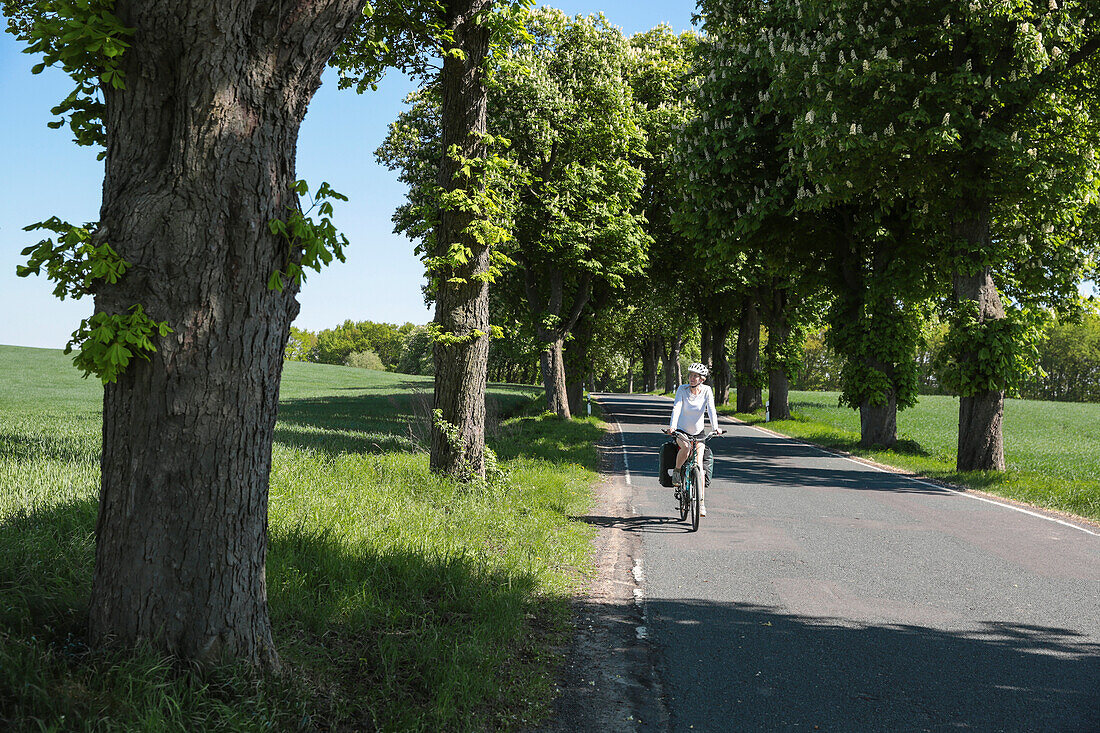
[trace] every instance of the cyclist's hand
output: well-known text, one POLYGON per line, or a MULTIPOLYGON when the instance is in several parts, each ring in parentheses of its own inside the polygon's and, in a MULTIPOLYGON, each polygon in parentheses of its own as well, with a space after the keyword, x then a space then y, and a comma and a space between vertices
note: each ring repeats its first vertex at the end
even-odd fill
POLYGON ((714 430, 714 434, 717 435, 722 435, 726 433, 727 431, 719 428, 714 430))
POLYGON ((665 428, 661 430, 663 431, 662 432, 667 435, 671 435, 673 431, 669 428, 665 428))

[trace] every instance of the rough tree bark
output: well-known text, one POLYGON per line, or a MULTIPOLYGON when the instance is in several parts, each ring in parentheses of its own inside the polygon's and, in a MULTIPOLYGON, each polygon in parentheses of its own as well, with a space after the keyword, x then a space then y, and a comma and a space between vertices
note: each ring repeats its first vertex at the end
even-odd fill
POLYGON ((713 342, 711 326, 709 322, 701 319, 700 330, 701 358, 701 363, 709 367, 713 359, 713 342))
MULTIPOLYGON (((957 467, 959 472, 980 470, 1005 471, 1003 428, 1004 408, 1004 391, 985 391, 974 395, 960 397, 957 467)), ((984 268, 974 274, 956 273, 952 279, 956 297, 961 300, 971 300, 978 304, 980 321, 1003 319, 1006 314, 989 268, 984 268)), ((983 207, 973 207, 979 213, 962 231, 973 242, 983 242, 986 247, 991 247, 988 216, 982 216, 983 207)))
POLYGON ((567 397, 571 414, 580 414, 583 410, 583 397, 585 380, 590 377, 591 351, 593 345, 595 325, 593 317, 581 317, 572 330, 572 338, 564 355, 567 397))
MULTIPOLYGON (((790 293, 786 288, 778 287, 774 283, 768 294, 767 322, 769 350, 787 342, 791 335, 790 317, 791 313, 790 293)), ((771 420, 785 420, 791 417, 789 403, 789 380, 785 369, 773 359, 769 359, 768 369, 769 401, 769 416, 771 420)))
POLYGON ((540 356, 540 370, 545 390, 547 409, 564 418, 571 418, 567 389, 565 367, 563 355, 565 339, 574 327, 590 300, 592 289, 592 277, 588 272, 581 277, 570 313, 563 316, 565 289, 564 277, 560 270, 554 270, 549 277, 549 295, 543 308, 539 308, 536 279, 530 268, 525 268, 525 283, 533 320, 537 324, 536 337, 543 346, 540 356), (552 327, 544 326, 546 315, 555 318, 556 325, 552 327))
POLYGON ((233 659, 268 668, 278 666, 268 615, 265 575, 269 471, 283 355, 297 306, 293 284, 281 293, 267 289, 268 277, 286 263, 287 241, 269 232, 268 223, 293 207, 297 132, 327 61, 349 24, 360 16, 363 0, 270 3, 238 2, 215 3, 119 0, 113 9, 124 25, 137 29, 122 60, 126 89, 105 91, 107 141, 100 232, 133 267, 122 280, 97 292, 96 311, 120 314, 137 302, 156 320, 166 320, 175 331, 159 341, 149 361, 136 360, 104 393, 100 499, 88 630, 93 644, 143 642, 187 660, 233 659))
MULTIPOLYGON (((484 477, 485 400, 487 381, 489 342, 489 282, 477 277, 490 268, 490 248, 465 232, 475 216, 467 211, 442 209, 435 237, 437 255, 445 254, 456 241, 469 248, 471 255, 465 264, 450 266, 437 277, 435 322, 442 333, 456 337, 434 343, 434 406, 449 429, 433 420, 430 463, 431 470, 463 478, 484 477)), ((462 163, 446 153, 455 145, 463 158, 485 158, 487 151, 482 137, 486 131, 487 103, 483 66, 489 45, 489 30, 474 19, 489 9, 492 0, 453 0, 443 3, 445 28, 453 34, 453 47, 462 51, 461 55, 445 54, 440 76, 442 157, 437 182, 447 192, 474 186, 483 191, 484 182, 457 175, 462 163)))
POLYGON ((736 368, 737 380, 736 410, 740 413, 751 413, 763 408, 762 389, 756 385, 753 378, 760 370, 760 359, 759 355, 761 319, 756 305, 752 298, 746 297, 743 301, 740 314, 736 352, 736 368))
MULTIPOLYGON (((570 378, 567 382, 566 391, 571 415, 578 415, 584 413, 584 378, 570 378)), ((567 371, 567 374, 572 374, 572 372, 567 371)))
POLYGON ((641 348, 643 370, 644 392, 656 391, 658 375, 660 367, 660 355, 661 349, 659 337, 650 337, 645 340, 641 348))
POLYGON ((540 354, 540 365, 546 398, 546 409, 560 416, 569 419, 571 415, 568 399, 563 355, 564 345, 564 338, 554 333, 540 334, 540 340, 546 345, 540 354))
POLYGON ((874 446, 891 447, 897 442, 897 393, 893 390, 887 390, 887 401, 881 405, 875 405, 869 400, 865 400, 860 406, 861 437, 860 446, 868 448, 874 446))

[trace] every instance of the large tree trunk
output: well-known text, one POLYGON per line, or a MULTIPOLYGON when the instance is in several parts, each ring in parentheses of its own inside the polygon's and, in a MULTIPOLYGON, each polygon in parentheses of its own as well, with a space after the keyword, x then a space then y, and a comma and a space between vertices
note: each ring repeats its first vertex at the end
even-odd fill
POLYGON ((712 363, 713 357, 713 347, 712 328, 709 321, 703 320, 703 316, 700 316, 700 336, 701 358, 701 363, 709 367, 712 363))
MULTIPOLYGON (((1005 471, 1003 432, 1004 391, 986 391, 973 395, 960 396, 960 407, 957 464, 959 472, 981 470, 1005 471)), ((974 275, 955 274, 953 281, 956 297, 962 300, 970 300, 978 303, 979 317, 983 321, 1005 318, 1005 311, 989 268, 985 268, 974 275)), ((970 236, 981 237, 989 247, 989 231, 988 218, 983 222, 971 222, 970 236)))
POLYGON ((100 498, 88 629, 92 643, 148 644, 188 660, 234 659, 261 666, 278 666, 267 609, 265 569, 271 449, 284 350, 297 308, 294 283, 281 292, 267 289, 268 277, 287 263, 288 243, 267 227, 294 206, 295 150, 299 126, 327 61, 348 24, 360 16, 363 0, 336 0, 271 5, 119 0, 114 9, 124 25, 137 29, 122 60, 126 89, 105 91, 107 144, 100 233, 134 267, 116 284, 103 286, 96 296, 96 312, 122 314, 136 303, 174 328, 147 361, 137 360, 104 392, 100 498))
POLYGON ((566 393, 571 415, 580 415, 584 413, 584 380, 580 378, 572 378, 567 381, 566 393))
MULTIPOLYGON (((778 363, 769 363, 768 378, 769 397, 768 402, 769 416, 771 420, 786 420, 791 418, 789 402, 789 380, 785 365, 778 363)), ((785 341, 790 338, 790 325, 785 316, 780 316, 774 319, 769 330, 769 343, 774 339, 785 341)))
POLYGON ((785 420, 791 417, 789 405, 789 380, 785 364, 782 363, 780 355, 791 337, 791 307, 789 290, 778 286, 773 282, 769 294, 769 305, 767 309, 768 327, 768 377, 769 397, 768 402, 769 416, 771 420, 785 420))
POLYGON ((541 323, 549 316, 559 321, 555 328, 537 327, 536 337, 543 346, 540 356, 540 371, 546 394, 547 409, 566 419, 571 417, 567 392, 565 366, 563 356, 564 342, 574 328, 590 301, 592 293, 592 278, 590 274, 583 275, 578 283, 570 312, 563 318, 566 285, 563 272, 559 269, 552 270, 547 277, 541 278, 529 266, 525 270, 525 284, 532 320, 536 323, 541 323), (548 281, 548 294, 544 302, 539 297, 540 281, 548 281))
POLYGON ((567 397, 571 414, 581 414, 583 410, 583 396, 585 379, 590 377, 591 353, 595 324, 595 316, 578 319, 572 331, 572 339, 569 343, 564 355, 567 397))
POLYGON ((569 405, 563 356, 563 337, 555 332, 549 332, 541 331, 539 338, 546 345, 540 355, 540 362, 546 399, 546 408, 562 417, 567 419, 571 417, 569 405))
POLYGON ((736 410, 740 413, 751 413, 763 408, 762 390, 756 379, 760 369, 760 361, 759 352, 761 319, 755 303, 751 298, 746 297, 743 302, 740 314, 736 352, 736 381, 737 385, 736 410))
POLYGON ((661 348, 659 338, 655 337, 650 337, 643 343, 642 350, 643 377, 644 385, 643 391, 650 392, 655 391, 657 386, 658 374, 660 366, 660 356, 661 348))
MULTIPOLYGON (((485 478, 484 452, 485 408, 489 344, 489 285, 482 276, 490 266, 489 247, 467 232, 475 216, 462 208, 442 209, 436 232, 436 255, 443 259, 454 243, 460 243, 471 252, 466 263, 446 266, 442 272, 432 273, 436 298, 435 321, 442 334, 455 337, 435 342, 433 352, 435 366, 434 406, 441 414, 443 424, 433 419, 430 462, 431 470, 461 478, 485 478)), ((445 27, 453 33, 453 47, 462 54, 445 54, 440 75, 442 156, 437 182, 447 193, 462 189, 484 190, 484 181, 458 174, 462 163, 449 153, 456 146, 462 158, 485 158, 487 151, 482 137, 486 131, 487 103, 483 66, 489 43, 488 27, 475 21, 477 15, 489 9, 492 0, 454 0, 445 3, 445 27)))
POLYGON ((662 354, 665 388, 665 392, 674 392, 681 383, 680 354, 683 341, 683 334, 677 334, 667 339, 667 348, 662 350, 662 354))
POLYGON ((897 404, 896 393, 890 390, 886 403, 882 405, 874 405, 868 400, 860 405, 861 436, 860 445, 866 448, 876 446, 891 447, 896 443, 897 437, 896 421, 897 411, 897 404))
POLYGON ((712 332, 713 364, 711 370, 711 382, 714 393, 716 405, 726 405, 729 400, 729 390, 731 379, 731 371, 728 359, 726 345, 731 325, 725 322, 712 324, 712 332))

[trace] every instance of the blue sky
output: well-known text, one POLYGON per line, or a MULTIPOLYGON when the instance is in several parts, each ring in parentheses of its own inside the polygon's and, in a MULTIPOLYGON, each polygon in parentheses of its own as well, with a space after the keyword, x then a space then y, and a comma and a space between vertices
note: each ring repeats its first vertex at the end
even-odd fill
MULTIPOLYGON (((299 135, 298 176, 315 186, 326 180, 351 199, 338 207, 333 220, 351 241, 346 264, 336 264, 319 273, 311 273, 299 298, 302 306, 295 325, 313 330, 334 326, 346 319, 425 323, 432 317, 421 296, 422 269, 409 240, 392 234, 391 214, 406 193, 393 174, 375 163, 373 153, 402 107, 402 99, 412 88, 408 81, 396 75, 383 80, 378 91, 361 96, 337 89, 332 74, 326 74, 324 84, 314 99, 299 135)), ((14 270, 22 261, 20 250, 38 240, 21 227, 54 215, 75 223, 98 219, 103 166, 95 160, 95 150, 74 146, 67 130, 48 130, 49 109, 65 97, 72 87, 64 73, 50 69, 38 76, 30 75, 30 67, 39 60, 23 53, 12 36, 0 32, 0 132, 5 143, 6 192, 0 198, 0 311, 8 316, 0 321, 0 344, 57 348, 63 346, 81 319, 91 313, 92 299, 60 302, 52 294, 52 284, 40 277, 17 278, 14 270)), ((679 32, 691 27, 693 0, 605 0, 601 2, 565 2, 553 4, 571 14, 602 12, 629 35, 665 22, 679 32)))

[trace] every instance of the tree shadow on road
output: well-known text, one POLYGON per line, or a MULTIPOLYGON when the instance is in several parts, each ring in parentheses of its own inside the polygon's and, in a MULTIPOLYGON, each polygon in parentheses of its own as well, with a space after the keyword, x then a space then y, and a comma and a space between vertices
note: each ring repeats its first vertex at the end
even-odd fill
MULTIPOLYGON (((884 491, 895 493, 941 493, 945 490, 929 484, 915 482, 901 474, 877 470, 869 466, 848 462, 843 463, 829 462, 831 455, 813 446, 764 434, 738 434, 719 438, 709 443, 715 455, 714 479, 743 485, 832 489, 884 491)), ((633 474, 649 477, 656 484, 660 445, 664 437, 647 432, 625 432, 621 448, 633 474)))
POLYGON ((991 621, 967 630, 950 630, 884 622, 864 622, 796 615, 768 606, 688 600, 647 600, 650 633, 664 650, 660 670, 671 712, 672 730, 728 730, 729 721, 737 721, 737 730, 808 730, 915 731, 951 729, 1021 731, 1100 731, 1100 638, 1053 626, 991 621), (695 680, 707 680, 703 697, 695 680))

